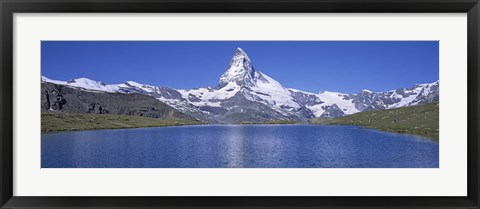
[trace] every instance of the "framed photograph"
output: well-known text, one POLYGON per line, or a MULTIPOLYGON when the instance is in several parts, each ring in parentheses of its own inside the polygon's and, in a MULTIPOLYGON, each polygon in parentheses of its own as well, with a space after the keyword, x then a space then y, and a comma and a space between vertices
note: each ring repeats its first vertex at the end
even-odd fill
POLYGON ((2 208, 308 208, 479 208, 478 160, 479 18, 480 7, 478 0, 360 1, 293 1, 289 0, 231 1, 202 0, 170 1, 162 0, 140 1, 4 1, 0 2, 2 19, 1 46, 1 85, 0 202, 2 208))

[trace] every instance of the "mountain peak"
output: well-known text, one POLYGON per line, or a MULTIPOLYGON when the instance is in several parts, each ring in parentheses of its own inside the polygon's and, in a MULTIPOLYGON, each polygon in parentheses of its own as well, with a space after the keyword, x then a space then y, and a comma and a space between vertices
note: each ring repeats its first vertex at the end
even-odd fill
POLYGON ((251 61, 246 52, 242 49, 241 48, 237 48, 233 57, 230 63, 230 67, 232 67, 232 65, 238 66, 242 66, 243 65, 244 67, 251 68, 252 71, 253 69, 253 67, 251 65, 251 61))
POLYGON ((255 71, 250 59, 243 49, 237 48, 233 56, 227 69, 224 74, 220 78, 219 85, 224 86, 231 82, 235 82, 239 85, 254 85, 255 71))
POLYGON ((235 55, 247 57, 248 59, 248 56, 242 48, 238 47, 236 49, 235 55))

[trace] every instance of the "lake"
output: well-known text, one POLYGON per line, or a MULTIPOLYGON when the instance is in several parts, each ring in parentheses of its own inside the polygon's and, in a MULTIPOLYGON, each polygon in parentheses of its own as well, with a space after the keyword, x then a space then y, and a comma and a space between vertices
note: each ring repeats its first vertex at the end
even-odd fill
POLYGON ((42 134, 41 145, 41 160, 42 168, 413 168, 439 168, 439 146, 438 142, 410 135, 389 133, 352 126, 300 125, 197 125, 193 126, 159 127, 151 128, 102 130, 64 132, 42 134))

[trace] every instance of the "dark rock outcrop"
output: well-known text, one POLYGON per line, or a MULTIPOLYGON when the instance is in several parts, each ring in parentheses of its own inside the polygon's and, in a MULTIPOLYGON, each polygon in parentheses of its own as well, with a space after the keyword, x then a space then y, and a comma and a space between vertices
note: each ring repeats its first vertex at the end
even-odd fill
POLYGON ((345 115, 343 111, 335 104, 333 105, 324 107, 324 112, 321 116, 321 117, 326 118, 331 118, 340 117, 345 115))
POLYGON ((125 115, 138 116, 167 119, 181 119, 196 120, 196 119, 177 110, 150 96, 134 93, 127 94, 121 93, 113 93, 94 91, 87 91, 56 84, 48 83, 41 83, 41 106, 43 112, 54 111, 67 113, 88 114, 104 114, 125 115))

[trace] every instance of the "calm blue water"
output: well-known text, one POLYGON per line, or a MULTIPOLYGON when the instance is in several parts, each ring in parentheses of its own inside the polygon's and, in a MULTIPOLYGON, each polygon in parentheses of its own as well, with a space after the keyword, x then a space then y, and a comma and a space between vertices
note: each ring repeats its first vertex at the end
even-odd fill
POLYGON ((201 126, 188 126, 130 129, 67 132, 47 134, 42 134, 41 151, 42 168, 70 168, 74 167, 87 168, 210 168, 231 167, 254 168, 303 168, 307 167, 318 168, 383 168, 400 167, 404 168, 419 167, 439 167, 439 143, 414 136, 388 133, 351 126, 286 125, 203 125, 201 126))

